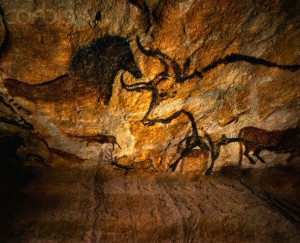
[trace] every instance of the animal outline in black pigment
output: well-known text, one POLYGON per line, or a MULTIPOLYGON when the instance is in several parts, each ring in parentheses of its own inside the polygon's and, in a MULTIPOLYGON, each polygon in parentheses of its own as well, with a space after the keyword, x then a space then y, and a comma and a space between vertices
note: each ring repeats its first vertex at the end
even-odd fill
MULTIPOLYGON (((138 37, 136 40, 139 48, 142 53, 148 56, 157 58, 164 67, 164 71, 156 75, 154 79, 148 82, 139 82, 128 86, 124 81, 124 77, 122 73, 121 79, 122 87, 129 91, 134 91, 138 92, 144 90, 150 91, 152 95, 148 110, 141 121, 145 125, 151 126, 157 123, 161 123, 166 124, 177 118, 181 115, 186 115, 192 126, 192 135, 187 137, 186 147, 176 161, 170 165, 170 169, 174 171, 181 159, 192 151, 197 146, 204 150, 210 150, 213 162, 216 158, 218 153, 214 152, 214 143, 210 141, 210 137, 206 132, 204 136, 199 135, 196 123, 192 114, 186 110, 182 109, 174 113, 170 116, 166 118, 159 118, 149 119, 150 112, 159 104, 159 99, 167 95, 166 92, 162 93, 157 87, 158 84, 169 77, 173 77, 177 83, 182 83, 195 77, 202 79, 204 74, 222 64, 226 64, 244 61, 256 65, 262 65, 266 67, 274 67, 285 70, 295 71, 300 69, 300 65, 280 65, 260 58, 239 54, 230 54, 213 62, 200 70, 195 69, 193 73, 188 74, 188 70, 190 65, 190 56, 186 59, 182 69, 179 64, 158 49, 154 50, 147 50, 142 46, 138 37)), ((130 59, 133 57, 130 47, 126 39, 118 36, 108 36, 100 39, 81 49, 74 55, 70 64, 70 69, 73 74, 87 80, 87 82, 94 82, 99 84, 99 89, 105 89, 104 97, 98 97, 104 100, 105 105, 109 103, 112 93, 112 86, 118 70, 123 69, 132 73, 138 79, 142 77, 141 72, 133 59, 132 66, 127 69, 128 62, 122 60, 116 65, 112 65, 113 69, 110 72, 94 60, 102 61, 103 53, 101 50, 109 42, 116 44, 122 43, 116 46, 116 50, 121 46, 125 47, 125 52, 116 52, 120 54, 129 53, 126 57, 130 59), (104 73, 106 78, 102 79, 98 76, 104 73)), ((60 80, 62 78, 68 77, 70 74, 65 74, 58 77, 53 80, 36 85, 30 85, 23 83, 23 88, 44 86, 45 87, 60 80)), ((22 82, 11 79, 7 79, 5 85, 10 91, 10 82, 16 82, 22 87, 22 82)), ((149 12, 145 6, 141 6, 134 1, 129 1, 132 3, 149 12)), ((119 56, 113 56, 112 60, 120 60, 119 56)), ((211 165, 206 173, 210 174, 212 171, 211 165)), ((6 32, 8 33, 7 25, 5 25, 6 32)), ((217 147, 223 145, 216 143, 217 147)), ((224 145, 229 141, 223 141, 224 145)), ((107 53, 105 50, 105 57, 107 57, 107 53)), ((116 51, 113 47, 111 50, 116 51)), ((111 48, 110 44, 107 48, 111 48)), ((2 20, 4 15, 2 14, 2 20)), ((105 62, 99 62, 102 64, 105 62)))
MULTIPOLYGON (((80 77, 84 82, 85 80, 87 87, 90 83, 97 87, 99 95, 98 100, 103 100, 104 104, 108 106, 112 93, 114 80, 119 70, 124 70, 130 72, 134 77, 138 78, 142 77, 141 71, 135 61, 128 40, 119 36, 106 36, 95 41, 88 45, 81 48, 72 56, 69 67, 70 73, 61 75, 51 80, 32 85, 15 79, 10 78, 4 79, 4 84, 8 91, 13 96, 17 96, 24 97, 29 100, 33 99, 31 95, 27 95, 34 93, 36 97, 47 100, 47 92, 54 84, 57 89, 65 90, 65 79, 69 77, 80 77)), ((66 90, 65 92, 71 92, 66 90)))
POLYGON ((80 77, 87 82, 97 83, 100 89, 106 90, 105 97, 103 97, 105 104, 108 104, 112 95, 112 90, 114 79, 120 69, 130 72, 135 78, 141 78, 142 74, 135 61, 129 43, 125 38, 118 36, 107 36, 93 42, 89 45, 78 50, 72 58, 70 65, 70 71, 75 75, 80 77))
POLYGON ((189 154, 194 148, 198 147, 204 151, 210 151, 211 155, 211 164, 204 174, 212 174, 215 161, 219 155, 220 146, 233 142, 240 142, 243 140, 239 138, 231 138, 222 137, 220 141, 216 143, 213 142, 208 134, 204 132, 204 136, 200 136, 198 130, 194 117, 191 113, 183 109, 175 112, 167 118, 161 118, 157 117, 150 120, 149 116, 154 108, 159 105, 160 99, 169 95, 165 90, 162 91, 157 88, 159 84, 170 77, 174 78, 175 83, 182 83, 190 79, 197 77, 200 79, 209 71, 217 67, 222 64, 226 65, 235 62, 246 62, 255 65, 262 65, 269 68, 277 68, 290 71, 296 71, 300 69, 300 65, 283 65, 268 61, 261 58, 240 54, 233 53, 214 61, 200 70, 195 69, 192 73, 188 73, 190 66, 190 57, 186 58, 183 68, 175 61, 158 49, 152 50, 148 50, 143 47, 138 36, 136 39, 137 45, 140 51, 147 56, 157 58, 164 67, 164 70, 156 75, 153 79, 147 82, 139 82, 129 85, 124 82, 124 72, 121 76, 121 81, 122 87, 131 92, 131 91, 140 92, 144 90, 148 91, 152 93, 151 100, 147 111, 141 121, 144 125, 151 126, 157 123, 167 124, 182 115, 186 115, 192 126, 192 134, 186 138, 187 142, 185 147, 176 161, 169 165, 169 168, 173 171, 175 171, 177 166, 181 159, 189 154))

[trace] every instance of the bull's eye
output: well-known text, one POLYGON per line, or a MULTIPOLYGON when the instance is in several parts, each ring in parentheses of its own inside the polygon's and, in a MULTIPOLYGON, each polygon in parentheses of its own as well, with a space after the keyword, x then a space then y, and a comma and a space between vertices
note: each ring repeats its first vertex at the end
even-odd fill
POLYGON ((164 93, 160 93, 159 96, 160 97, 162 98, 167 96, 167 92, 162 92, 164 93))

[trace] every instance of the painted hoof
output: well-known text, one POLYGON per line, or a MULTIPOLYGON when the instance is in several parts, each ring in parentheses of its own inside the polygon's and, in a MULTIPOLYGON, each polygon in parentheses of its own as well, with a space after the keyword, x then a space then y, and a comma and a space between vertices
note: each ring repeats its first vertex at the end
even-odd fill
POLYGON ((177 165, 176 164, 172 164, 168 167, 174 172, 176 169, 177 165))
POLYGON ((209 170, 208 168, 204 174, 205 175, 212 175, 213 173, 212 168, 209 168, 209 170))

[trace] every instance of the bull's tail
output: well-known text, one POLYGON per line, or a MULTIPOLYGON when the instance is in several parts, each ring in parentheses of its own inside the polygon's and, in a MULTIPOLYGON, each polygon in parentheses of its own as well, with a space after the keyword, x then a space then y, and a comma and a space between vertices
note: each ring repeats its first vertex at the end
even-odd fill
MULTIPOLYGON (((239 154, 238 167, 242 167, 241 166, 243 158, 243 146, 244 142, 243 141, 239 141, 239 154)), ((243 128, 239 131, 238 138, 242 138, 243 132, 244 131, 243 128)))

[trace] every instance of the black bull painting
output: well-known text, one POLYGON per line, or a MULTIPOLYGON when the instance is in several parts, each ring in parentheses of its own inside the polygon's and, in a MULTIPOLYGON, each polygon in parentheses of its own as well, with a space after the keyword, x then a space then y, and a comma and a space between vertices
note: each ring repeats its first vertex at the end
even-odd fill
POLYGON ((30 85, 14 79, 6 79, 4 83, 11 96, 20 96, 28 99, 34 101, 44 100, 49 101, 60 101, 64 98, 72 98, 71 92, 79 93, 83 90, 96 90, 98 97, 107 105, 111 99, 114 80, 119 70, 124 70, 130 73, 137 79, 135 83, 127 84, 123 73, 120 80, 123 88, 131 92, 139 92, 144 90, 152 93, 149 107, 141 121, 146 126, 151 126, 157 123, 168 124, 180 116, 186 116, 192 127, 192 131, 190 131, 182 142, 185 141, 185 147, 174 162, 169 164, 169 168, 174 171, 180 161, 197 147, 204 151, 211 153, 211 164, 205 174, 211 174, 213 170, 214 164, 220 153, 220 147, 233 142, 246 142, 241 138, 228 138, 223 136, 220 141, 212 141, 209 134, 204 131, 203 135, 199 134, 198 127, 193 114, 189 111, 180 106, 170 114, 159 116, 156 115, 156 110, 165 105, 169 105, 165 102, 169 97, 174 98, 178 92, 171 87, 187 82, 193 78, 197 77, 200 81, 207 72, 221 65, 225 65, 236 62, 246 62, 253 65, 261 65, 267 68, 276 68, 288 71, 296 71, 300 69, 300 65, 283 65, 260 58, 245 55, 237 53, 232 53, 214 61, 208 65, 199 69, 192 70, 190 66, 191 57, 187 57, 182 68, 176 61, 169 57, 158 49, 154 50, 144 48, 140 41, 139 37, 136 38, 136 43, 140 52, 149 57, 156 58, 165 69, 158 74, 151 80, 146 82, 142 79, 142 74, 135 61, 128 41, 124 38, 117 36, 108 36, 92 42, 90 45, 83 47, 74 53, 71 59, 69 67, 70 73, 62 75, 52 80, 36 85, 30 85), (68 82, 72 82, 73 88, 70 90, 70 86, 68 82), (168 87, 160 85, 166 83, 168 87), (78 81, 81 85, 76 84, 78 81))
POLYGON ((71 59, 69 67, 70 73, 62 75, 52 80, 46 81, 39 84, 32 85, 10 78, 6 79, 4 83, 10 94, 15 97, 23 97, 29 100, 34 101, 44 100, 48 101, 57 102, 72 97, 71 91, 80 94, 83 85, 86 87, 91 86, 97 88, 98 100, 102 100, 106 105, 108 104, 112 95, 112 91, 114 79, 119 70, 124 70, 130 72, 135 78, 141 78, 142 74, 135 61, 129 43, 125 38, 117 36, 108 36, 99 39, 84 47, 75 52, 71 59), (70 82, 73 88, 70 92, 70 82), (78 82, 85 83, 78 86, 78 82), (69 80, 71 76, 73 81, 69 80))

